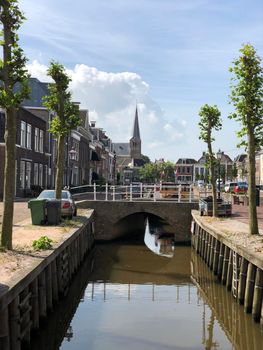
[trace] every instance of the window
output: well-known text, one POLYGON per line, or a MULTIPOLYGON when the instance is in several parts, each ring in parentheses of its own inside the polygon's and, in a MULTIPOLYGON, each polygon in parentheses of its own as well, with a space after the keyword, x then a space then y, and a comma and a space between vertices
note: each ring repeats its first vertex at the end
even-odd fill
POLYGON ((21 147, 26 147, 26 123, 23 121, 21 121, 21 138, 20 143, 21 147))
POLYGON ((43 186, 43 164, 39 164, 39 185, 42 186, 43 186))
POLYGON ((35 128, 34 141, 34 148, 37 153, 39 150, 39 129, 37 128, 35 128))
POLYGON ((20 186, 23 190, 25 187, 25 161, 20 161, 20 186))
POLYGON ((44 137, 44 135, 43 130, 39 130, 39 152, 43 153, 44 137))
POLYGON ((34 163, 34 185, 38 185, 38 172, 39 166, 38 168, 38 163, 34 163))
POLYGON ((27 189, 30 189, 31 183, 31 164, 30 162, 26 162, 26 173, 25 184, 27 189))
POLYGON ((29 149, 31 149, 31 145, 32 131, 32 126, 29 124, 27 124, 26 131, 27 129, 26 138, 26 147, 29 149))

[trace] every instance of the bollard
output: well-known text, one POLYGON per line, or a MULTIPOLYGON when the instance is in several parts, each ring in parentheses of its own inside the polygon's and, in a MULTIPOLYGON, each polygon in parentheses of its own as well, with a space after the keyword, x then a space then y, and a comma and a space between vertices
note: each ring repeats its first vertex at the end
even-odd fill
POLYGON ((93 184, 94 194, 94 201, 96 201, 96 183, 93 184))
POLYGON ((108 183, 106 183, 105 188, 105 201, 108 201, 108 183))

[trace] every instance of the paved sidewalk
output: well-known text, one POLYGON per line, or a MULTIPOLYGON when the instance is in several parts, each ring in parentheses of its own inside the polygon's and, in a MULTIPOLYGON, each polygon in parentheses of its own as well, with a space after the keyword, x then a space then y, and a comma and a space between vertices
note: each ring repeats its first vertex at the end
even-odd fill
MULTIPOLYGON (((14 221, 13 219, 14 224, 15 224, 24 220, 30 217, 30 210, 28 209, 28 205, 27 201, 23 201, 25 202, 15 202, 14 205, 14 221)), ((2 224, 3 206, 3 202, 0 202, 0 225, 2 224)))
MULTIPOLYGON (((248 206, 238 205, 232 205, 232 218, 241 222, 248 224, 249 221, 248 206)), ((259 229, 263 229, 263 206, 257 208, 258 223, 259 229)))

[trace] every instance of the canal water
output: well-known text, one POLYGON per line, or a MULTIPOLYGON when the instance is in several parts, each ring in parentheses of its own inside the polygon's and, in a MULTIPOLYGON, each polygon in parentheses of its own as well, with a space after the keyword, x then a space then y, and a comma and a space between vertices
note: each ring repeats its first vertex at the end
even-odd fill
POLYGON ((158 350, 184 350, 212 349, 263 350, 263 336, 259 325, 253 322, 251 316, 244 314, 243 308, 234 302, 226 288, 218 283, 211 272, 190 247, 184 246, 174 246, 171 239, 157 237, 144 243, 140 241, 130 241, 96 245, 90 257, 85 262, 64 299, 51 314, 41 331, 37 333, 33 339, 30 349, 95 350, 158 350))

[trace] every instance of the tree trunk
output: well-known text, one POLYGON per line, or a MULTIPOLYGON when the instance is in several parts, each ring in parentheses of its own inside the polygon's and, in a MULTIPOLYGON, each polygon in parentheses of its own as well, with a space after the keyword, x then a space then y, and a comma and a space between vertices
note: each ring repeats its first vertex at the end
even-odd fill
POLYGON ((249 206, 248 211, 249 209, 249 230, 250 234, 259 234, 258 225, 257 215, 256 200, 256 195, 255 172, 255 140, 253 130, 250 126, 248 129, 248 161, 249 159, 248 166, 248 184, 249 184, 248 188, 249 206))
POLYGON ((214 158, 212 150, 212 146, 210 141, 208 141, 208 149, 210 164, 211 180, 212 188, 213 206, 213 216, 216 217, 218 216, 217 199, 216 178, 215 180, 214 158))
POLYGON ((58 139, 57 158, 57 165, 56 163, 57 169, 56 176, 55 191, 56 199, 61 199, 61 195, 63 184, 64 164, 64 156, 65 136, 63 135, 59 136, 58 135, 58 139))
POLYGON ((12 108, 6 111, 5 141, 5 162, 4 185, 4 203, 3 218, 1 240, 1 245, 8 249, 12 249, 12 237, 13 215, 14 204, 13 204, 15 193, 15 185, 16 169, 15 165, 16 153, 16 120, 15 116, 16 110, 12 108))

